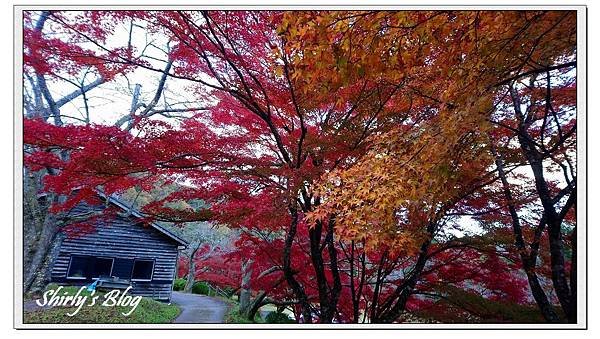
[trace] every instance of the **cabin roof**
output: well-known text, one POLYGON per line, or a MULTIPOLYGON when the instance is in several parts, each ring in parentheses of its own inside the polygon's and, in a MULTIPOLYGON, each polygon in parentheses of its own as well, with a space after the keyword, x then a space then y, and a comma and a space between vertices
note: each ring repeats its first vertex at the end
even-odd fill
MULTIPOLYGON (((97 192, 101 197, 105 199, 110 203, 122 209, 137 218, 142 219, 144 218, 143 214, 136 210, 127 206, 123 201, 114 196, 109 196, 102 192, 98 190, 97 192)), ((180 245, 187 247, 188 243, 184 240, 175 234, 164 227, 156 223, 152 222, 149 225, 165 236, 173 240, 180 245)))

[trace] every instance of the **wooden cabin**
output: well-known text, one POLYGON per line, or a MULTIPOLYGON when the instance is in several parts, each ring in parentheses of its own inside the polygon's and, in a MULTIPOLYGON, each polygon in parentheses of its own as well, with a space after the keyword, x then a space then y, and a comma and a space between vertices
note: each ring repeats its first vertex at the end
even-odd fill
POLYGON ((171 299, 172 288, 175 277, 179 250, 185 248, 186 242, 172 232, 157 224, 144 224, 140 213, 130 209, 118 199, 98 193, 104 203, 97 205, 81 203, 69 211, 68 215, 89 215, 96 214, 111 205, 123 211, 113 216, 95 221, 91 231, 78 235, 62 235, 61 242, 53 257, 51 272, 51 282, 68 285, 81 285, 88 284, 98 279, 118 281, 133 286, 129 293, 167 302, 171 299))

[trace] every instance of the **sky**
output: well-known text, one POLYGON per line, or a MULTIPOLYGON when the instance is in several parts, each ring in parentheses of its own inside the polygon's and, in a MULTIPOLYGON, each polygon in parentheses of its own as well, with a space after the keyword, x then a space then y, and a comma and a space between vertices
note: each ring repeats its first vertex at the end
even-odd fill
MULTIPOLYGON (((121 117, 129 113, 136 84, 141 85, 141 91, 140 102, 149 103, 155 94, 161 74, 157 72, 137 67, 131 72, 118 76, 112 81, 102 84, 87 93, 91 122, 99 124, 113 124, 121 117)), ((171 108, 185 108, 205 106, 205 103, 199 102, 193 93, 193 85, 189 81, 172 78, 168 78, 165 85, 165 89, 157 108, 165 108, 167 104, 171 108)), ((165 62, 154 60, 159 59, 166 60, 166 54, 158 48, 166 48, 167 42, 165 38, 155 34, 149 34, 143 27, 133 26, 131 44, 139 51, 144 50, 145 60, 151 63, 153 67, 164 69, 165 62)), ((83 97, 81 96, 61 107, 61 113, 66 117, 64 122, 78 123, 77 120, 67 118, 70 117, 85 119, 85 108, 83 97)), ((129 38, 129 24, 120 24, 115 27, 114 32, 107 40, 105 46, 111 48, 126 46, 129 38)), ((75 85, 62 81, 48 81, 49 87, 56 100, 78 89, 75 85)), ((53 33, 53 22, 47 22, 44 28, 44 33, 48 35, 53 33)), ((98 78, 95 74, 86 75, 85 84, 89 84, 98 78)), ((70 81, 80 82, 83 78, 83 74, 78 77, 70 77, 70 81)), ((94 48, 91 44, 85 48, 94 48)), ((77 11, 71 14, 76 15, 77 11)))

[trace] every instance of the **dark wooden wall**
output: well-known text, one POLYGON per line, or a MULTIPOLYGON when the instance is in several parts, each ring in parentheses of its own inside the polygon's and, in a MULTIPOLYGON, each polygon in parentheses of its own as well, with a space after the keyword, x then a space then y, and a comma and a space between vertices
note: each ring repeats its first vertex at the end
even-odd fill
MULTIPOLYGON (((117 276, 124 279, 130 279, 134 259, 155 259, 152 281, 146 282, 132 282, 132 294, 145 296, 164 301, 170 300, 178 255, 178 244, 152 227, 139 224, 135 217, 119 215, 107 221, 98 221, 93 232, 82 235, 64 237, 59 252, 54 260, 51 276, 53 282, 78 285, 91 282, 87 280, 66 279, 71 255, 84 255, 115 258, 113 265, 112 276, 117 276)), ((69 213, 73 215, 102 210, 104 206, 92 206, 80 204, 69 213)))

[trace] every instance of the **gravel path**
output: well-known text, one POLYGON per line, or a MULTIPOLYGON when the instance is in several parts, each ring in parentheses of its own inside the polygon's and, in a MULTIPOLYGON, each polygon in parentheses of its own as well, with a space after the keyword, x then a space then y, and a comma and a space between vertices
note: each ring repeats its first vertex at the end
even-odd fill
POLYGON ((229 307, 227 303, 219 299, 202 295, 192 294, 173 291, 172 294, 171 302, 181 307, 182 311, 180 315, 172 322, 176 323, 223 323, 225 315, 229 307))

